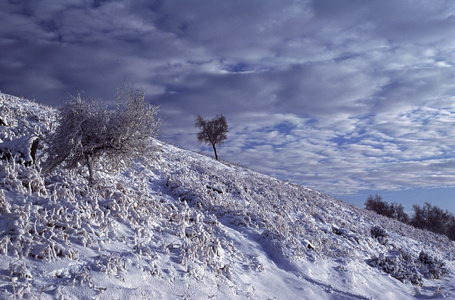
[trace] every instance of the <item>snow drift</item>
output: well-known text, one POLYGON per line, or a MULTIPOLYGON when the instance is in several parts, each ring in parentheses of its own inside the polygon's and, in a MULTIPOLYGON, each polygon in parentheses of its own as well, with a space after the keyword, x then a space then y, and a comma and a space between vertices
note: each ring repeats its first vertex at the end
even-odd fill
MULTIPOLYGON (((0 160, 0 299, 327 299, 374 299, 455 298, 455 246, 447 237, 420 230, 356 207, 308 188, 266 176, 227 162, 222 162, 155 140, 156 154, 118 173, 101 173, 95 184, 90 184, 84 172, 58 170, 46 177, 40 172, 39 157, 45 156, 45 143, 39 143, 37 165, 27 167, 12 160, 0 160)), ((0 142, 7 142, 26 136, 36 136, 42 139, 55 129, 56 110, 35 103, 0 93, 0 116, 6 123, 1 127, 0 142)))

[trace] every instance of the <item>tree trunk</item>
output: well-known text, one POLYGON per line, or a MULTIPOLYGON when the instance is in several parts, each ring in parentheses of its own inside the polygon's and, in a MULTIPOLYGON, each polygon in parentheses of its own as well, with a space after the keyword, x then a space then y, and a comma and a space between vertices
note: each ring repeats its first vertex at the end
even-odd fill
POLYGON ((89 155, 86 156, 87 161, 87 165, 89 170, 89 174, 90 180, 92 183, 94 180, 94 169, 93 160, 91 156, 89 155))
POLYGON ((214 152, 216 161, 217 159, 218 161, 218 155, 216 149, 215 144, 212 144, 212 145, 214 152))
POLYGON ((38 148, 39 140, 37 137, 36 140, 35 138, 32 144, 30 153, 32 158, 33 163, 36 163, 36 153, 38 148))

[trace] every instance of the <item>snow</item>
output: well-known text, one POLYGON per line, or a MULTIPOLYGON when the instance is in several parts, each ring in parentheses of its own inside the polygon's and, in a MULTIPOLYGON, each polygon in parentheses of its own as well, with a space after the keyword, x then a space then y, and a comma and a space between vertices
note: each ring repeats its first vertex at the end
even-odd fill
MULTIPOLYGON (((223 162, 155 140, 157 154, 117 173, 99 172, 96 183, 90 185, 85 171, 67 171, 58 169, 49 176, 42 175, 38 166, 28 167, 0 160, 0 299, 330 299, 455 299, 455 244, 445 237, 417 229, 361 209, 314 190, 270 177, 227 162, 223 162), (380 257, 392 257, 392 267, 401 268, 395 273, 406 274, 401 282, 371 262, 380 257), (438 279, 429 277, 430 262, 418 260, 423 250, 428 261, 443 263, 448 272, 438 279), (405 278, 410 271, 422 276, 422 285, 413 285, 405 278), (382 229, 385 233, 385 239, 378 238, 382 229)), ((52 108, 0 93, 0 116, 9 126, 3 127, 0 138, 5 142, 31 135, 43 138, 54 129, 55 112, 52 108)), ((40 145, 38 156, 45 157, 45 146, 40 145)))
POLYGON ((13 156, 23 156, 24 163, 25 162, 32 162, 33 159, 31 155, 31 149, 33 142, 36 138, 36 137, 32 135, 33 136, 24 136, 19 138, 15 140, 0 143, 0 151, 4 153, 7 153, 13 156))

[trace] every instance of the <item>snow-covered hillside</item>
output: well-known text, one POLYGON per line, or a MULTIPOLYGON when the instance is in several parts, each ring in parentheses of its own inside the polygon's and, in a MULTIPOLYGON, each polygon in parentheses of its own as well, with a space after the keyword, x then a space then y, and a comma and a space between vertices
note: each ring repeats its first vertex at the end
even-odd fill
MULTIPOLYGON (((74 171, 58 170, 45 178, 39 171, 39 157, 45 155, 44 143, 40 142, 38 150, 38 166, 26 167, 14 162, 0 161, 0 299, 332 299, 455 299, 455 245, 446 237, 419 230, 335 199, 313 190, 254 172, 242 167, 177 148, 156 140, 156 155, 137 162, 131 167, 116 174, 100 172, 97 182, 89 185, 86 174, 74 171)), ((55 110, 32 102, 0 93, 0 117, 6 125, 1 125, 0 142, 10 141, 33 134, 43 140, 55 125, 55 110)))

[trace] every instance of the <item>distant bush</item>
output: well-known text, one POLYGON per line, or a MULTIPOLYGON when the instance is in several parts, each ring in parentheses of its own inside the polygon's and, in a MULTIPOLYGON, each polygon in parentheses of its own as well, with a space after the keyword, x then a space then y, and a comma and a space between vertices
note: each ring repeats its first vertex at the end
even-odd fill
POLYGON ((390 217, 388 204, 384 201, 383 201, 381 196, 376 194, 375 196, 369 195, 365 203, 365 209, 373 211, 377 213, 385 216, 390 217))
POLYGON ((378 195, 373 196, 369 195, 365 203, 365 208, 373 211, 381 215, 391 218, 395 219, 404 223, 409 223, 409 217, 404 211, 404 207, 400 204, 394 203, 390 204, 382 200, 382 197, 378 195))
POLYGON ((409 221, 409 216, 404 212, 404 208, 403 205, 395 203, 391 203, 393 204, 390 204, 390 209, 392 213, 392 218, 404 223, 408 223, 409 221))
POLYGON ((452 218, 451 222, 450 223, 447 228, 448 232, 447 236, 450 238, 448 239, 455 240, 455 218, 452 218))
POLYGON ((413 206, 414 212, 414 216, 409 223, 415 227, 428 230, 436 233, 443 234, 447 236, 453 240, 455 239, 455 219, 454 215, 447 211, 445 211, 440 208, 436 206, 432 206, 430 203, 426 202, 423 207, 416 205, 413 206))
POLYGON ((398 220, 399 221, 413 226, 417 228, 428 230, 436 233, 445 235, 452 240, 455 240, 455 216, 446 210, 445 211, 438 207, 430 205, 427 201, 423 207, 416 205, 413 206, 414 214, 411 219, 404 211, 402 204, 392 203, 390 204, 382 200, 382 197, 378 195, 373 196, 369 195, 365 203, 365 209, 373 211, 381 215, 398 220))

